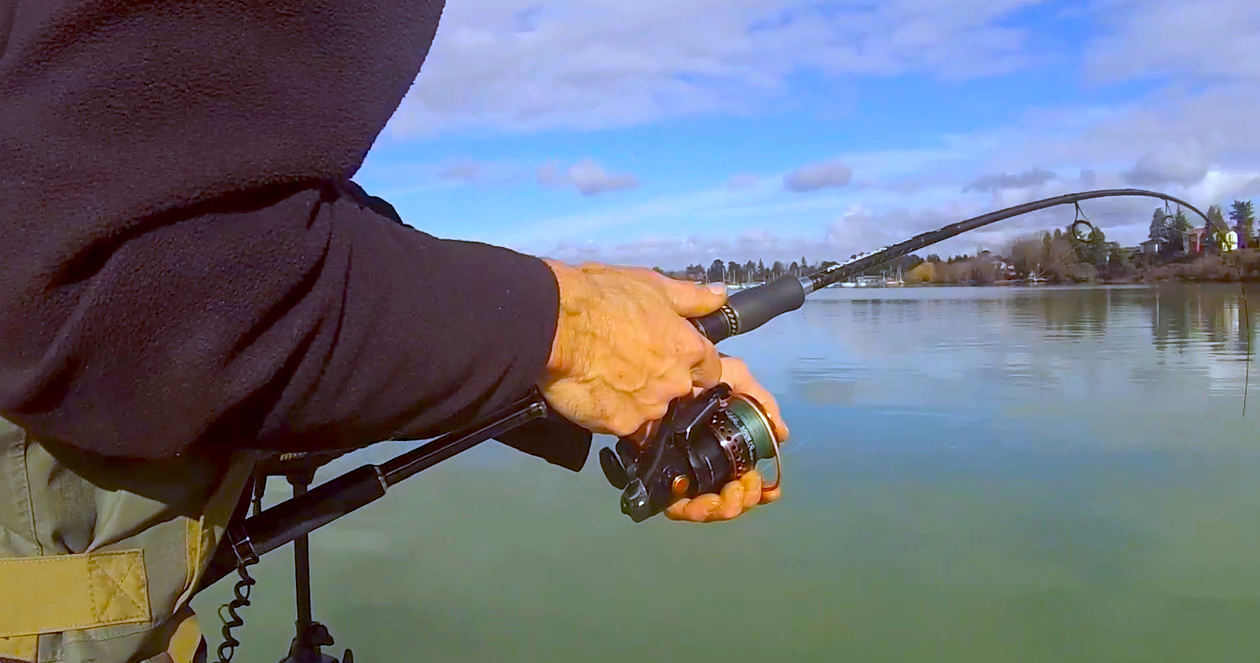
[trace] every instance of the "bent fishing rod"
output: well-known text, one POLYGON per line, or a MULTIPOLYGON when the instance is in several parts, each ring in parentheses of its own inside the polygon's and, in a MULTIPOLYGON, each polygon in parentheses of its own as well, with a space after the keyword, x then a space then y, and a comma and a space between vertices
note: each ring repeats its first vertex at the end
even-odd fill
MULTIPOLYGON (((1139 189, 1106 189, 1068 194, 1019 205, 985 214, 917 235, 900 243, 858 256, 805 277, 783 277, 762 286, 735 293, 718 312, 696 320, 697 325, 705 336, 714 342, 753 330, 780 315, 800 308, 809 294, 926 247, 982 227, 1014 217, 1065 204, 1075 204, 1088 199, 1130 196, 1154 197, 1191 209, 1209 225, 1218 226, 1209 217, 1189 203, 1164 193, 1139 189)), ((1079 241, 1087 241, 1094 228, 1087 220, 1077 217, 1070 230, 1079 241)), ((1217 230, 1229 230, 1219 226, 1217 230)))
MULTIPOLYGON (((251 480, 253 515, 249 516, 249 494, 244 495, 197 589, 201 591, 235 570, 240 577, 234 588, 235 598, 221 608, 231 615, 224 620, 218 663, 229 663, 239 643, 230 631, 244 623, 235 609, 249 605, 249 590, 256 581, 247 572, 264 554, 294 542, 297 611, 296 634, 284 663, 354 663, 349 648, 340 661, 320 651, 334 642, 326 627, 312 619, 308 533, 383 497, 391 486, 489 439, 515 435, 575 436, 589 441, 592 434, 555 414, 535 387, 528 396, 501 411, 379 464, 366 464, 308 490, 316 469, 346 452, 279 455, 265 463, 251 480), (293 486, 293 498, 264 510, 261 503, 267 476, 285 476, 293 486)), ((621 491, 621 511, 637 523, 658 514, 676 500, 714 492, 754 469, 761 460, 773 459, 777 471, 771 489, 779 485, 782 470, 778 439, 765 408, 749 395, 734 392, 722 382, 694 397, 677 398, 642 443, 624 437, 599 452, 601 468, 610 484, 621 491)), ((1099 198, 1133 196, 1157 198, 1190 209, 1212 226, 1218 225, 1189 203, 1160 192, 1137 189, 1108 189, 1062 195, 995 211, 940 228, 803 277, 787 276, 732 295, 716 312, 691 320, 698 331, 713 343, 755 330, 776 317, 800 308, 809 294, 926 247, 1006 219, 1065 204, 1075 204, 1078 217, 1068 230, 1079 241, 1089 241, 1095 228, 1081 216, 1079 202, 1099 198)))
MULTIPOLYGON (((638 523, 658 513, 674 500, 708 492, 741 475, 761 460, 777 457, 777 440, 763 408, 750 398, 719 385, 692 399, 677 399, 648 441, 634 449, 623 439, 623 453, 601 450, 601 464, 611 484, 623 490, 622 510, 638 523)), ((536 389, 522 400, 476 423, 433 440, 380 465, 366 464, 235 524, 204 577, 203 588, 219 580, 237 566, 240 558, 259 557, 382 497, 390 487, 454 455, 531 423, 547 425, 546 431, 574 435, 556 426, 571 425, 555 416, 536 389)), ((784 276, 763 285, 733 293, 718 311, 692 320, 696 328, 713 343, 753 331, 778 316, 799 309, 810 294, 915 251, 1000 221, 1049 208, 1103 197, 1153 197, 1188 208, 1210 225, 1219 226, 1190 203, 1162 192, 1128 188, 1071 193, 998 210, 939 228, 802 277, 784 276)), ((1071 230, 1078 240, 1087 240, 1094 227, 1086 219, 1077 219, 1071 230)))

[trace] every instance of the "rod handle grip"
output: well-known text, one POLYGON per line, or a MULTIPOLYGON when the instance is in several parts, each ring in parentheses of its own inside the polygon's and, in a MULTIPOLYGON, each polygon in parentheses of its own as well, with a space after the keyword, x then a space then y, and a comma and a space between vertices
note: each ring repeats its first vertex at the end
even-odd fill
POLYGON ((714 312, 691 320, 698 330, 711 342, 716 343, 724 339, 756 329, 777 316, 798 309, 804 304, 807 293, 802 280, 796 277, 784 276, 763 285, 737 292, 728 297, 727 303, 714 312))

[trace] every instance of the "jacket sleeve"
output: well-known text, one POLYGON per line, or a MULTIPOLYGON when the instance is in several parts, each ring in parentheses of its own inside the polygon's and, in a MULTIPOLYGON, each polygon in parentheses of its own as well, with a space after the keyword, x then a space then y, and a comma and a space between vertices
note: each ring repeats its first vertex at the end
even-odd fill
MULTIPOLYGON (((28 430, 104 454, 145 457, 175 456, 196 445, 244 446, 280 451, 313 451, 358 447, 396 436, 421 440, 454 429, 523 397, 543 372, 556 328, 559 291, 552 272, 540 259, 482 243, 438 239, 399 222, 389 206, 353 187, 318 185, 253 193, 248 200, 204 207, 145 229, 96 241, 43 280, 28 272, 16 293, 0 302, 0 339, 9 344, 0 359, 0 408, 28 430)), ((516 446, 569 468, 586 454, 590 436, 567 437, 567 443, 535 437, 516 446)))

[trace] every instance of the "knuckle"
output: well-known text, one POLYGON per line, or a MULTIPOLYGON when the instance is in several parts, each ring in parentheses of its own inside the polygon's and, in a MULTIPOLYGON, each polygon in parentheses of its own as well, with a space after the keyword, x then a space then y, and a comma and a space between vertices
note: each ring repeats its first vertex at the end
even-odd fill
POLYGON ((693 381, 689 375, 677 374, 669 381, 669 391, 671 398, 675 398, 690 395, 693 387, 693 381))
POLYGON ((675 372, 671 371, 670 375, 655 380, 649 392, 650 396, 644 398, 643 409, 649 420, 656 420, 662 418, 666 413, 671 402, 685 393, 679 390, 678 379, 675 372))
POLYGON ((689 323, 683 323, 687 326, 679 341, 679 347, 680 353, 687 359, 694 363, 706 359, 712 346, 697 332, 691 327, 689 323))
POLYGON ((642 423, 637 417, 625 415, 616 417, 611 423, 610 428, 611 432, 618 437, 626 437, 632 435, 639 428, 642 423))
POLYGON ((680 359, 687 361, 691 361, 694 350, 694 341, 685 333, 678 333, 673 340, 673 350, 675 355, 680 359))

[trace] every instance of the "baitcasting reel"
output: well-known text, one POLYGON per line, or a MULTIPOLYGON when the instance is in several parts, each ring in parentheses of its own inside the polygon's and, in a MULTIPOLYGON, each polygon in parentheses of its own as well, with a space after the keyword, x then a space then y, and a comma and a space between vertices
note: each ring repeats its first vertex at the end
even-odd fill
POLYGON ((600 451, 601 467, 610 484, 622 491, 621 510, 635 522, 641 522, 661 512, 678 499, 719 492, 725 484, 751 471, 763 459, 774 458, 776 466, 775 482, 767 488, 777 487, 782 472, 777 439, 771 420, 759 402, 745 394, 733 393, 729 385, 722 383, 691 399, 676 399, 670 406, 665 416, 642 444, 628 438, 621 438, 614 449, 606 447, 600 451))

